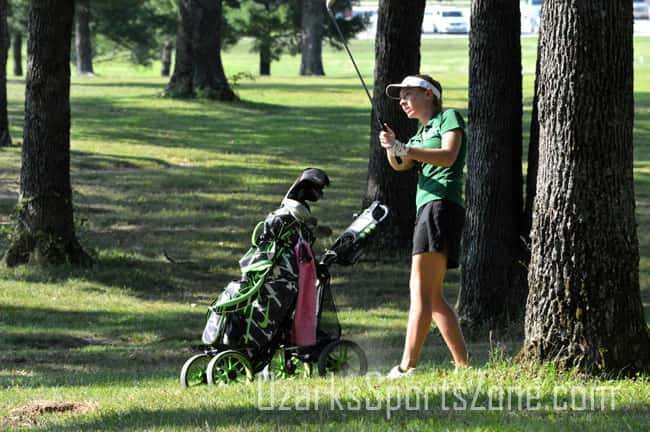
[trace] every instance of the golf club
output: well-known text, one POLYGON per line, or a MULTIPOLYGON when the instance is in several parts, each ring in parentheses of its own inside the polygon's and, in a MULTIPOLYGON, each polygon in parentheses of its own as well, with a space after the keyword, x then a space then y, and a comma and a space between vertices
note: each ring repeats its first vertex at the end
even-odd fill
MULTIPOLYGON (((375 117, 379 125, 380 129, 386 131, 386 127, 378 109, 376 107, 373 101, 367 86, 362 76, 351 52, 348 47, 343 34, 337 22, 333 12, 333 7, 337 0, 326 0, 326 8, 341 41, 345 48, 357 74, 363 86, 373 111, 375 117)), ((402 164, 402 157, 396 157, 397 163, 402 164)))
POLYGON ((328 13, 337 32, 340 40, 344 47, 349 57, 360 80, 365 91, 376 118, 379 123, 380 128, 383 130, 384 128, 384 123, 380 116, 379 111, 374 104, 370 93, 351 52, 349 49, 344 36, 337 22, 333 12, 333 7, 337 0, 326 0, 326 6, 328 13))

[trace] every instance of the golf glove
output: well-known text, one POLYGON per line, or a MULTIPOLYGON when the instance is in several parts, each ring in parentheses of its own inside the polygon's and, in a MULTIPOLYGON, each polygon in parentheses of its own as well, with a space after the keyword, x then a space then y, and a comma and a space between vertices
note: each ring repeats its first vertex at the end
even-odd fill
POLYGON ((396 139, 395 138, 393 145, 389 150, 389 152, 392 156, 397 157, 402 157, 407 155, 408 153, 408 146, 400 141, 396 139))

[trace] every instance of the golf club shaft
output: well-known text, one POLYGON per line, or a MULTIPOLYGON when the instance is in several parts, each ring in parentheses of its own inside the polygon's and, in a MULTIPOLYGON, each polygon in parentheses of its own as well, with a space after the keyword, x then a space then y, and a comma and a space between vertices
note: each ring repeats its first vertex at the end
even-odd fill
POLYGON ((373 102, 372 97, 351 52, 349 49, 344 36, 337 22, 329 3, 328 4, 327 10, 329 15, 338 34, 339 38, 345 49, 349 57, 360 80, 365 91, 371 106, 375 112, 375 116, 378 122, 381 129, 384 130, 384 125, 380 115, 373 102))
MULTIPOLYGON (((386 127, 382 118, 374 103, 364 79, 363 78, 351 52, 349 49, 344 36, 337 22, 333 12, 332 7, 336 0, 330 0, 326 2, 326 8, 335 28, 342 43, 363 86, 379 126, 380 130, 387 131, 386 127)), ((397 163, 402 164, 402 157, 396 157, 397 163)))

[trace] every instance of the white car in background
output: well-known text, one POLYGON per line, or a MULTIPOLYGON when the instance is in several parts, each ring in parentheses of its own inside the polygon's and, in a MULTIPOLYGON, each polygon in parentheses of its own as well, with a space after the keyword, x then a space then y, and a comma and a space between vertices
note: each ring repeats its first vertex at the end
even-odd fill
POLYGON ((433 13, 433 17, 431 18, 432 24, 432 29, 433 33, 468 33, 469 28, 468 19, 465 12, 461 9, 455 8, 437 8, 433 13))
POLYGON ((521 17, 521 33, 536 33, 539 31, 542 0, 525 0, 520 3, 521 17))
POLYGON ((647 0, 633 0, 633 13, 634 19, 650 19, 650 12, 647 0))
POLYGON ((435 9, 429 6, 426 6, 423 18, 422 27, 422 32, 425 33, 431 33, 433 30, 433 20, 435 9))

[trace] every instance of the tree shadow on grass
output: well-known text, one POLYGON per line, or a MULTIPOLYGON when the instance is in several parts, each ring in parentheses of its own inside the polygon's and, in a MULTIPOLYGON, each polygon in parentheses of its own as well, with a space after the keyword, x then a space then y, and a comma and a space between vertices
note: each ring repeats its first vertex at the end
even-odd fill
POLYGON ((174 166, 163 159, 157 158, 138 156, 122 156, 107 154, 99 154, 76 150, 71 150, 71 170, 74 174, 75 170, 79 172, 91 170, 97 171, 120 170, 148 168, 155 168, 162 169, 174 166))
POLYGON ((191 148, 221 152, 228 151, 236 154, 257 153, 269 156, 298 158, 303 157, 318 160, 333 154, 349 154, 349 143, 368 135, 368 128, 359 129, 358 124, 369 124, 369 111, 361 109, 334 107, 328 108, 287 107, 263 103, 245 102, 217 107, 210 111, 203 103, 195 103, 174 111, 130 106, 120 102, 97 97, 83 97, 76 100, 72 108, 83 114, 83 121, 76 122, 71 131, 73 140, 99 140, 107 142, 136 142, 164 148, 191 148), (347 131, 351 135, 343 140, 345 144, 339 142, 341 131, 347 131))
POLYGON ((476 406, 484 407, 480 410, 470 410, 471 400, 465 401, 466 407, 460 408, 457 400, 454 408, 451 390, 445 400, 438 394, 428 394, 425 409, 423 390, 402 389, 399 400, 395 394, 389 399, 382 398, 383 392, 377 392, 377 397, 356 398, 337 396, 336 391, 318 403, 309 399, 309 392, 296 399, 288 398, 284 409, 280 409, 282 401, 279 395, 272 405, 267 400, 267 409, 262 410, 253 405, 241 406, 241 402, 229 404, 227 400, 216 402, 205 401, 200 408, 173 408, 155 409, 135 408, 123 411, 88 416, 82 419, 72 419, 61 425, 44 426, 43 430, 75 431, 80 430, 148 430, 152 429, 177 430, 215 428, 261 428, 265 430, 311 430, 323 428, 330 430, 372 430, 383 431, 412 424, 420 430, 463 430, 472 429, 508 431, 533 430, 590 430, 592 426, 602 430, 617 430, 622 422, 628 425, 643 426, 649 406, 638 404, 628 408, 602 411, 591 410, 582 412, 545 410, 541 411, 529 410, 487 411, 489 395, 485 391, 477 394, 476 406), (415 400, 421 401, 415 406, 415 400))
MULTIPOLYGON (((70 278, 99 282, 108 287, 126 288, 140 298, 186 299, 187 295, 216 296, 230 279, 238 276, 238 260, 250 246, 250 234, 254 226, 280 204, 282 197, 298 172, 292 168, 268 166, 256 168, 254 176, 264 180, 256 180, 253 187, 249 182, 251 174, 236 167, 174 167, 158 169, 117 168, 118 176, 111 167, 143 163, 157 163, 156 159, 146 158, 134 161, 111 156, 92 160, 102 169, 92 171, 80 169, 76 175, 74 200, 78 234, 83 245, 95 251, 96 265, 90 270, 66 268, 46 268, 14 274, 9 272, 5 277, 32 282, 62 282, 70 278), (165 251, 179 261, 192 261, 186 264, 172 264, 163 257, 165 251)), ((348 225, 340 220, 354 209, 350 206, 345 213, 340 201, 356 202, 352 191, 336 191, 324 222, 332 227, 348 225)), ((332 243, 333 237, 320 240, 319 250, 332 243)), ((321 208, 315 206, 315 214, 320 215, 321 208)))
POLYGON ((330 94, 334 97, 334 95, 342 93, 349 94, 350 90, 362 92, 363 94, 364 90, 360 83, 352 82, 349 84, 344 84, 340 82, 330 82, 322 81, 317 83, 308 81, 297 83, 257 82, 248 82, 240 84, 242 89, 253 90, 276 91, 284 93, 296 93, 313 92, 330 94))
POLYGON ((102 252, 100 256, 95 258, 95 265, 90 269, 81 269, 65 266, 45 268, 28 268, 17 274, 7 273, 2 277, 7 280, 13 280, 30 283, 63 283, 75 279, 75 284, 83 286, 85 281, 94 287, 97 282, 107 289, 127 289, 131 295, 144 300, 157 300, 180 301, 191 303, 198 302, 208 304, 223 288, 232 277, 230 273, 220 273, 217 269, 205 268, 189 265, 178 265, 160 260, 151 260, 134 254, 118 253, 106 254, 102 252), (206 292, 207 286, 213 289, 206 292))
MULTIPOLYGON (((205 308, 194 308, 185 312, 118 312, 97 310, 62 310, 43 307, 21 307, 8 305, 2 307, 3 313, 0 319, 0 326, 4 329, 0 338, 0 362, 6 371, 0 378, 0 386, 61 386, 114 385, 131 382, 135 379, 145 380, 166 379, 177 376, 184 361, 198 351, 192 347, 201 344, 201 335, 205 320, 205 308), (33 372, 33 377, 23 378, 10 370, 25 369, 33 372), (68 374, 70 370, 76 371, 73 375, 68 374), (140 371, 135 377, 133 370, 140 371)), ((372 368, 380 367, 375 360, 382 360, 375 348, 389 346, 402 332, 385 326, 367 325, 346 325, 347 337, 358 341, 368 350, 368 355, 373 361, 372 368)))
MULTIPOLYGON (((126 170, 109 186, 119 192, 107 194, 103 189, 106 179, 93 173, 78 173, 83 190, 77 192, 75 197, 76 217, 89 219, 88 227, 81 229, 81 238, 100 251, 98 265, 83 276, 112 286, 122 286, 145 298, 163 294, 173 295, 175 285, 180 295, 193 286, 216 295, 229 280, 238 275, 238 260, 250 246, 250 234, 256 224, 277 207, 297 172, 293 168, 269 167, 256 169, 255 175, 268 181, 255 181, 254 189, 248 184, 249 174, 236 167, 207 168, 193 167, 178 167, 161 170, 126 170), (191 260, 194 265, 173 265, 162 258, 164 250, 181 261, 191 260), (275 182, 274 178, 284 178, 282 182, 275 182)), ((331 226, 344 226, 341 220, 346 215, 331 208, 324 214, 318 204, 314 211, 316 215, 325 215, 324 223, 331 226)), ((322 202, 323 207, 335 205, 339 211, 344 208, 338 201, 342 200, 354 203, 353 192, 337 191, 333 203, 322 202)), ((320 239, 319 250, 333 242, 333 238, 320 239)))
MULTIPOLYGON (((22 307, 3 304, 0 320, 5 329, 16 328, 25 329, 24 333, 13 333, 9 338, 10 330, 5 331, 2 336, 7 347, 16 348, 37 348, 52 341, 51 348, 60 345, 64 348, 74 348, 85 345, 79 341, 86 336, 73 336, 77 339, 69 339, 71 331, 74 335, 81 331, 87 331, 91 335, 95 334, 119 341, 122 337, 130 337, 139 333, 151 333, 167 340, 186 340, 187 336, 194 337, 178 323, 199 323, 200 328, 205 317, 204 311, 172 312, 167 311, 159 313, 123 312, 103 311, 99 302, 96 310, 62 310, 45 307, 22 307), (58 335, 62 335, 62 342, 56 342, 58 335), (38 341, 42 335, 43 342, 38 341), (32 340, 33 344, 25 345, 32 340), (68 347, 67 342, 73 343, 68 347)), ((93 338, 89 336, 87 345, 92 344, 93 338)))
MULTIPOLYGON (((70 84, 71 88, 76 87, 82 87, 119 88, 124 87, 141 88, 154 89, 160 91, 157 93, 162 93, 165 88, 165 83, 148 82, 140 81, 135 81, 131 82, 127 81, 123 82, 107 82, 103 80, 98 82, 88 81, 73 80, 70 84)), ((102 76, 96 77, 102 79, 102 76)), ((24 84, 24 80, 22 83, 24 84)))

